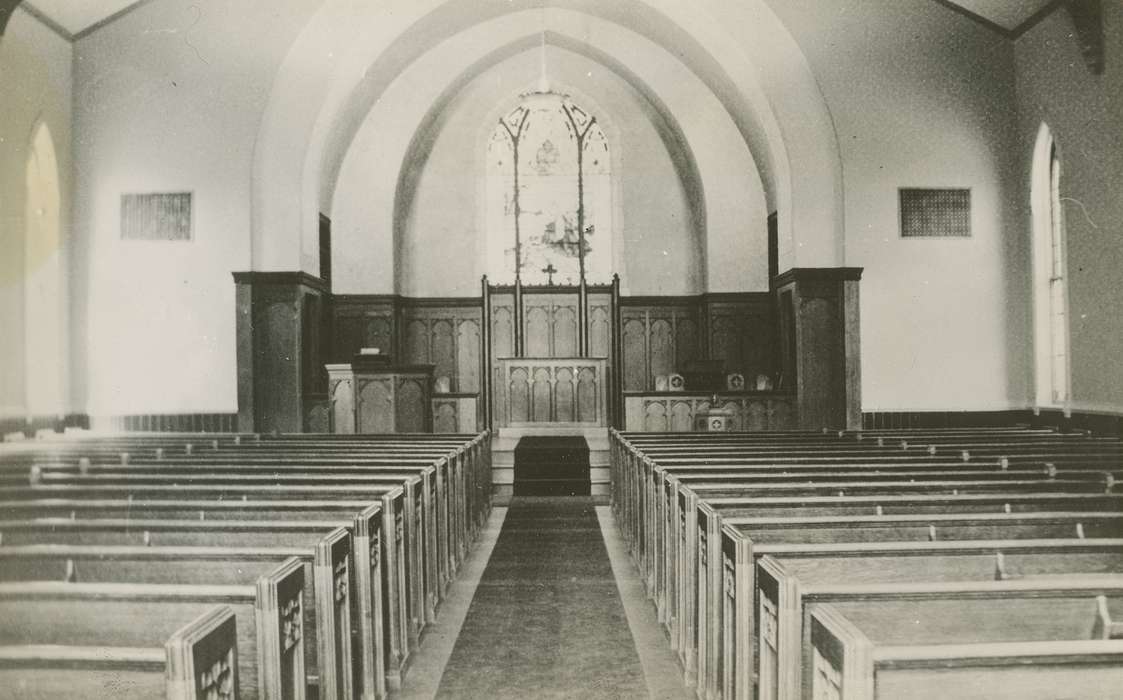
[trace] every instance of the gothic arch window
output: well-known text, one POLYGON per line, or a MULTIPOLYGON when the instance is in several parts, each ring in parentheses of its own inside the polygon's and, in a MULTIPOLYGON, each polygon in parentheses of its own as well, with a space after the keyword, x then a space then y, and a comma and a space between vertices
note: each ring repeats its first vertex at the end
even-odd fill
POLYGON ((500 119, 487 144, 487 172, 488 275, 494 282, 512 283, 517 275, 524 284, 560 283, 577 285, 583 273, 589 283, 609 282, 612 274, 612 178, 609 144, 595 116, 565 96, 551 92, 537 92, 524 96, 518 105, 500 119))
POLYGON ((46 124, 40 124, 33 133, 26 168, 24 287, 25 365, 25 406, 29 415, 62 415, 66 371, 64 356, 63 288, 61 251, 59 170, 52 137, 46 124))
POLYGON ((1035 353, 1037 400, 1039 405, 1065 405, 1071 400, 1070 333, 1068 298, 1067 252, 1062 191, 1062 161, 1057 145, 1047 126, 1042 124, 1034 156, 1031 191, 1033 219, 1035 353))

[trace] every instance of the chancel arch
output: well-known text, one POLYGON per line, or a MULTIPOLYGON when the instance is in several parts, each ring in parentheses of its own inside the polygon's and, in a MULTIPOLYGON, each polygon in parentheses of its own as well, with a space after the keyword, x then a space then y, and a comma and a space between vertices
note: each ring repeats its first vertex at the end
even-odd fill
MULTIPOLYGON (((365 115, 397 74, 426 50, 476 24, 521 11, 507 3, 452 1, 411 3, 392 12, 382 6, 346 13, 333 0, 325 3, 293 46, 277 77, 262 124, 255 153, 254 233, 255 263, 263 269, 315 268, 315 245, 301 241, 313 232, 319 198, 323 195, 365 115)), ((633 1, 592 6, 568 2, 548 3, 547 17, 560 8, 575 7, 606 22, 635 28, 645 39, 673 48, 726 108, 755 157, 769 203, 780 211, 783 265, 834 265, 841 261, 842 206, 838 148, 823 101, 798 46, 765 3, 757 1, 747 8, 713 1, 700 8, 666 0, 633 1), (722 27, 730 21, 759 34, 758 41, 737 42, 722 27), (760 67, 776 68, 777 83, 765 85, 760 67), (792 197, 797 182, 802 194, 792 197), (803 237, 794 244, 794 230, 803 237)))
MULTIPOLYGON (((767 288, 767 267, 747 251, 764 247, 766 196, 751 153, 721 103, 682 63, 644 38, 603 22, 591 22, 596 31, 582 39, 579 14, 552 13, 567 25, 548 31, 551 72, 574 97, 586 102, 583 90, 595 91, 602 120, 617 119, 653 131, 675 174, 686 209, 665 218, 659 227, 693 229, 691 249, 639 245, 641 229, 634 213, 658 209, 667 192, 627 190, 617 200, 630 198, 632 206, 624 206, 632 249, 617 245, 616 271, 621 273, 625 291, 635 282, 622 263, 625 258, 635 267, 663 265, 657 258, 672 257, 680 270, 670 294, 767 288), (645 59, 626 66, 623 57, 641 55, 645 59), (599 88, 583 86, 588 74, 596 77, 588 81, 599 88), (623 96, 629 113, 619 114, 623 96)), ((341 256, 335 264, 337 282, 345 292, 418 294, 409 279, 420 262, 409 258, 421 249, 413 233, 429 234, 431 227, 416 225, 414 211, 432 211, 435 201, 424 199, 424 177, 438 168, 428 160, 448 139, 475 139, 466 124, 486 138, 514 96, 533 87, 538 71, 539 15, 531 14, 499 20, 529 33, 513 45, 522 51, 512 56, 501 46, 461 73, 447 73, 480 48, 482 33, 469 32, 425 55, 389 87, 357 133, 340 170, 332 205, 335 241, 341 256), (461 121, 458 110, 475 110, 480 102, 495 112, 461 121), (412 123, 418 124, 407 149, 401 134, 412 123), (402 162, 400 173, 386 167, 387 163, 402 162), (526 66, 525 72, 510 69, 510 64, 526 66), (406 284, 390 287, 395 276, 406 284), (400 269, 389 269, 394 256, 400 269), (386 233, 393 226, 395 241, 386 233)), ((443 191, 460 213, 485 195, 460 186, 455 192, 443 191)), ((625 149, 623 172, 643 170, 650 146, 625 149)), ((486 270, 482 247, 459 249, 456 255, 475 254, 479 259, 475 279, 486 270)), ((459 291, 445 289, 445 296, 475 293, 473 281, 459 291)), ((438 247, 425 254, 439 258, 449 252, 438 247)), ((464 153, 453 167, 470 168, 464 153)), ((653 293, 640 287, 631 292, 653 293)))

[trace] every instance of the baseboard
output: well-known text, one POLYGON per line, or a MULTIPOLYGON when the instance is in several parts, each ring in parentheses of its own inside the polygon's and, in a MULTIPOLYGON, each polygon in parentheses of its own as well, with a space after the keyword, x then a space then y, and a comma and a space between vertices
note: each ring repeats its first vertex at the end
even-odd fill
POLYGON ((89 421, 90 429, 111 432, 185 432, 228 433, 237 431, 237 413, 195 413, 191 414, 146 414, 111 416, 92 416, 89 421))
POLYGON ((1036 427, 1055 427, 1062 430, 1085 430, 1096 434, 1123 436, 1123 413, 1072 411, 1068 416, 1063 409, 1043 408, 1039 409, 1022 408, 1016 409, 985 411, 880 411, 863 413, 863 429, 951 428, 972 427, 1001 427, 1019 425, 1030 425, 1036 427))
POLYGON ((71 414, 64 416, 40 416, 0 418, 0 435, 5 435, 22 432, 27 438, 33 438, 39 430, 53 430, 57 432, 62 432, 67 428, 89 428, 89 418, 84 414, 71 414))

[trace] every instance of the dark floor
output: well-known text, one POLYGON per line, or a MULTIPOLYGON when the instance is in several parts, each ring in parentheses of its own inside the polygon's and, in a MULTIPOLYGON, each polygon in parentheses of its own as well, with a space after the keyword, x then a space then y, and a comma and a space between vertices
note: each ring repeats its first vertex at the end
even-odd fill
POLYGON ((437 698, 648 698, 643 671, 607 554, 591 498, 546 498, 516 497, 512 500, 496 545, 475 594, 441 680, 437 698))

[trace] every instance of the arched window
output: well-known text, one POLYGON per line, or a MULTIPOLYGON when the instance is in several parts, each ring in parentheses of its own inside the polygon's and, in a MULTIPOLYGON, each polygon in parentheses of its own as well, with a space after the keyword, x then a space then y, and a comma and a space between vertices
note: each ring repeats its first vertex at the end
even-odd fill
POLYGON ((59 172, 52 137, 46 125, 41 123, 33 134, 26 169, 24 289, 25 309, 25 403, 28 414, 40 416, 61 415, 63 411, 66 368, 63 358, 64 334, 62 294, 59 172))
POLYGON ((1070 368, 1067 275, 1067 256, 1064 213, 1062 203, 1062 164, 1057 146, 1047 126, 1042 124, 1035 151, 1031 189, 1034 245, 1034 304, 1037 401, 1039 405, 1060 405, 1070 402, 1070 368))
POLYGON ((487 177, 488 275, 497 282, 512 282, 517 272, 523 283, 540 285, 552 279, 555 283, 578 284, 583 270, 588 282, 609 282, 612 272, 611 235, 612 217, 610 153, 606 137, 595 117, 567 97, 551 92, 534 92, 523 97, 518 106, 501 118, 487 145, 487 177))

